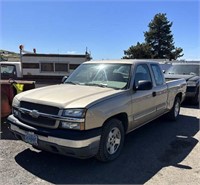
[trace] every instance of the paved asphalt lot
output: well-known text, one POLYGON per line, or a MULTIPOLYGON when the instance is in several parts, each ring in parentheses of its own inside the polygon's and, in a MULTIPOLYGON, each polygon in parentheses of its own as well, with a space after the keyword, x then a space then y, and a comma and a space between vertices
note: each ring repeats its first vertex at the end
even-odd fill
POLYGON ((163 117, 150 123, 143 127, 127 135, 124 148, 121 156, 115 161, 108 163, 103 163, 99 162, 93 158, 85 160, 81 160, 39 151, 35 150, 27 144, 13 138, 5 124, 2 125, 2 131, 0 143, 0 185, 27 184, 84 184, 146 184, 151 185, 164 184, 168 185, 177 184, 188 184, 192 185, 200 184, 200 139, 199 124, 200 112, 199 108, 185 105, 181 110, 181 115, 178 122, 168 122, 163 117))

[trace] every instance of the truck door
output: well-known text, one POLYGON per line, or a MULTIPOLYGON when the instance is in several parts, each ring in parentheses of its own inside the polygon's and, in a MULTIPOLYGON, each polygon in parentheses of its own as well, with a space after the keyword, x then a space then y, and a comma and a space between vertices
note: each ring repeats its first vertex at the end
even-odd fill
POLYGON ((150 64, 151 68, 154 78, 154 101, 156 105, 156 114, 157 116, 162 114, 166 111, 167 105, 167 98, 168 94, 167 87, 163 74, 158 64, 150 64))
MULTIPOLYGON (((154 87, 151 88, 153 89, 147 90, 133 90, 132 97, 132 112, 133 120, 132 129, 141 125, 150 120, 154 118, 156 114, 156 105, 153 93, 154 91, 154 87)), ((134 76, 133 89, 138 86, 138 82, 144 80, 150 81, 153 85, 153 81, 151 75, 150 70, 147 64, 140 64, 136 66, 135 69, 133 76, 134 76)))

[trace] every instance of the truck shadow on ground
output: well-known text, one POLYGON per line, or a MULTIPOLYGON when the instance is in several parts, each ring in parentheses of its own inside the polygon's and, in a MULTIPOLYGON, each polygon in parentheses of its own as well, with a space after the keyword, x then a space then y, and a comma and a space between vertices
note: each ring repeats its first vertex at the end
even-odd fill
POLYGON ((180 116, 179 122, 168 122, 162 117, 131 133, 126 136, 124 148, 120 157, 114 161, 107 163, 103 163, 99 162, 93 158, 84 160, 76 159, 64 156, 57 155, 45 152, 39 152, 32 149, 28 149, 18 154, 15 158, 16 162, 22 167, 31 173, 42 179, 55 184, 131 184, 143 184, 150 179, 164 167, 169 166, 173 166, 187 170, 194 168, 191 166, 185 166, 184 163, 179 165, 189 154, 198 142, 199 141, 192 137, 199 131, 199 121, 196 117, 180 116))
POLYGON ((189 101, 189 100, 185 101, 180 105, 184 108, 196 109, 200 109, 200 104, 196 105, 191 104, 189 101))

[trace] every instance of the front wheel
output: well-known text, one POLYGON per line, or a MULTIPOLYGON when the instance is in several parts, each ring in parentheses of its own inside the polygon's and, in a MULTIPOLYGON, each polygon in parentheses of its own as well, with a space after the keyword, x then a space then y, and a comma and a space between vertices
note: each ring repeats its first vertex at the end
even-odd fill
POLYGON ((105 162, 113 160, 117 158, 120 154, 123 147, 124 141, 124 128, 121 121, 117 119, 112 119, 108 121, 107 122, 103 127, 101 137, 100 143, 99 150, 96 157, 99 160, 105 162))
POLYGON ((168 119, 174 121, 176 121, 178 119, 179 115, 181 102, 179 97, 176 97, 172 108, 168 114, 168 119))

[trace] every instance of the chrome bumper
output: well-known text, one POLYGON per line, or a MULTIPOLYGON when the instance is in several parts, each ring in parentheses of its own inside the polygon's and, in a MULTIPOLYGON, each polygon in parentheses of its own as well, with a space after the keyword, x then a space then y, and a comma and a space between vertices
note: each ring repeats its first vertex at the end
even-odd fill
POLYGON ((7 120, 10 125, 10 129, 17 137, 26 142, 24 138, 25 138, 26 134, 30 132, 35 134, 38 139, 38 143, 35 147, 42 150, 46 150, 51 152, 58 153, 79 158, 87 158, 95 155, 98 151, 100 139, 100 136, 98 136, 83 140, 74 140, 59 138, 60 137, 44 136, 40 135, 34 132, 35 128, 28 125, 26 125, 20 121, 12 115, 10 115, 7 120), (55 148, 53 149, 51 151, 51 148, 55 148))

